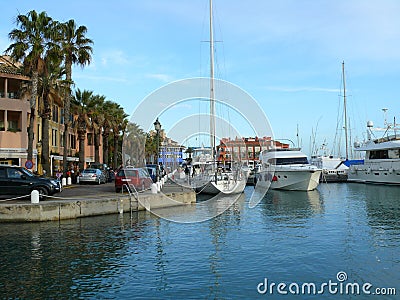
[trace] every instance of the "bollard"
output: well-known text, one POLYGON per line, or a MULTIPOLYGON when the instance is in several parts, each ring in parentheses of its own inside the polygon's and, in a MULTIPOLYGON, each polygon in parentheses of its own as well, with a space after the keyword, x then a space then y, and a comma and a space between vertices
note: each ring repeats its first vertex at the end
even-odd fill
POLYGON ((151 193, 153 194, 157 194, 157 184, 156 183, 152 183, 151 188, 151 193))
POLYGON ((67 180, 67 185, 71 185, 71 177, 68 177, 67 180))
POLYGON ((118 207, 119 213, 119 214, 123 214, 124 212, 123 203, 123 199, 120 199, 118 207))
POLYGON ((160 182, 155 183, 157 184, 157 192, 160 192, 161 190, 160 182))
POLYGON ((63 187, 66 186, 66 179, 64 176, 62 179, 62 185, 63 187))
POLYGON ((79 180, 80 182, 79 176, 77 176, 77 184, 79 184, 79 180))
POLYGON ((31 203, 32 203, 36 204, 39 203, 39 191, 37 190, 32 190, 31 195, 31 203))

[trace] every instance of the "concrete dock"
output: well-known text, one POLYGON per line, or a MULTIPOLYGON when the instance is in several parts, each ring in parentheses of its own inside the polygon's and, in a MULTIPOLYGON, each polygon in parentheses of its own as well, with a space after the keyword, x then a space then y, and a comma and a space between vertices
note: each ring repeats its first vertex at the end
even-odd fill
POLYGON ((158 194, 154 194, 149 191, 140 192, 137 194, 119 193, 115 193, 114 187, 114 183, 108 183, 104 185, 77 185, 67 186, 63 191, 35 204, 31 202, 30 198, 12 200, 0 199, 0 222, 27 222, 52 221, 92 216, 127 212, 143 210, 151 210, 159 208, 165 208, 183 205, 190 205, 196 203, 196 194, 192 189, 179 185, 169 179, 158 194))

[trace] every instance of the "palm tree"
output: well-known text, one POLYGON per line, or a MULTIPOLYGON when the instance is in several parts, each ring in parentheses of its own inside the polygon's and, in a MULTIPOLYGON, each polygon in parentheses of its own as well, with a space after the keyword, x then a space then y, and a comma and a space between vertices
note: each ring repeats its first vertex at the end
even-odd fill
POLYGON ((98 113, 102 114, 102 124, 101 124, 103 132, 102 133, 103 141, 102 146, 103 144, 103 163, 109 165, 109 136, 111 129, 112 125, 113 111, 114 102, 108 100, 104 102, 102 107, 100 107, 100 112, 98 113))
POLYGON ((67 168, 68 133, 68 131, 70 124, 70 112, 71 98, 72 72, 72 66, 74 63, 83 67, 91 62, 91 55, 93 51, 92 47, 93 41, 85 36, 87 32, 87 28, 84 26, 79 26, 78 29, 74 20, 70 20, 65 23, 59 24, 59 36, 60 50, 64 59, 66 77, 66 81, 69 86, 64 101, 64 136, 63 167, 65 172, 67 168))
POLYGON ((61 62, 59 57, 50 51, 49 50, 44 60, 44 69, 39 78, 39 96, 38 98, 41 103, 40 107, 39 114, 42 119, 42 146, 41 161, 43 168, 47 174, 50 174, 50 164, 49 159, 50 155, 49 146, 49 121, 51 114, 50 99, 58 96, 59 92, 62 91, 63 86, 63 82, 61 79, 64 73, 61 67, 61 62))
POLYGON ((9 34, 10 40, 15 41, 6 50, 5 52, 10 54, 11 57, 17 61, 23 60, 25 66, 32 79, 30 105, 30 118, 28 130, 28 148, 27 159, 32 161, 33 153, 34 129, 36 109, 36 101, 37 97, 39 72, 43 66, 43 58, 51 43, 51 39, 54 35, 54 30, 53 21, 45 12, 37 13, 34 9, 26 15, 18 15, 16 19, 16 23, 19 29, 13 29, 9 34))
POLYGON ((83 170, 85 166, 85 140, 87 131, 87 127, 91 126, 90 116, 91 112, 94 108, 95 104, 92 97, 94 92, 86 90, 82 91, 78 89, 75 91, 75 95, 72 100, 71 107, 73 112, 76 117, 77 115, 77 120, 76 124, 78 136, 79 146, 79 166, 80 170, 83 170))
POLYGON ((104 122, 104 116, 101 108, 104 104, 105 100, 105 96, 99 95, 94 95, 93 98, 96 108, 93 112, 91 116, 92 122, 92 127, 94 136, 95 162, 98 163, 100 162, 100 137, 102 126, 104 122))
POLYGON ((127 120, 126 119, 128 116, 120 105, 116 103, 114 103, 113 107, 112 118, 111 127, 113 134, 113 164, 115 168, 118 164, 118 160, 119 146, 120 133, 125 130, 127 124, 127 120))
POLYGON ((138 166, 144 166, 146 159, 145 149, 146 141, 146 134, 136 123, 128 122, 126 128, 124 136, 123 147, 122 153, 124 154, 122 158, 126 162, 127 158, 130 158, 131 162, 132 163, 138 166))

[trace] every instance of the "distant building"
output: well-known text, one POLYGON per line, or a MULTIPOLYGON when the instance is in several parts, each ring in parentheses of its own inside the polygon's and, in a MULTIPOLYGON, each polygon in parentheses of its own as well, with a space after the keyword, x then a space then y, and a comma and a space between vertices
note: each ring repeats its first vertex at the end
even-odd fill
POLYGON ((236 137, 233 141, 229 138, 222 138, 219 145, 217 147, 217 159, 219 163, 229 164, 233 161, 240 161, 246 163, 258 161, 260 153, 263 150, 274 148, 289 148, 289 144, 282 143, 274 140, 270 137, 248 137, 240 138, 236 137))
POLYGON ((160 151, 159 155, 158 162, 163 164, 166 167, 170 167, 172 171, 173 170, 176 169, 179 165, 183 163, 184 159, 183 158, 183 152, 185 148, 185 147, 168 137, 164 137, 160 145, 160 151))

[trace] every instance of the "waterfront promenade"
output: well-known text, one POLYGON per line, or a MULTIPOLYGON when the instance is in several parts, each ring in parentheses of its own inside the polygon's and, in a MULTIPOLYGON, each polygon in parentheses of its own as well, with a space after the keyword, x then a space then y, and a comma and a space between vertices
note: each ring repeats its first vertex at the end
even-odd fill
POLYGON ((193 190, 177 184, 168 179, 159 193, 155 194, 149 190, 135 194, 121 193, 116 193, 114 189, 114 183, 109 183, 102 185, 80 185, 78 184, 66 186, 61 193, 50 196, 36 204, 31 202, 29 197, 27 198, 5 201, 4 197, 0 201, 0 222, 19 222, 60 220, 99 215, 112 214, 150 209, 165 208, 182 205, 189 205, 196 202, 196 196, 193 190))

